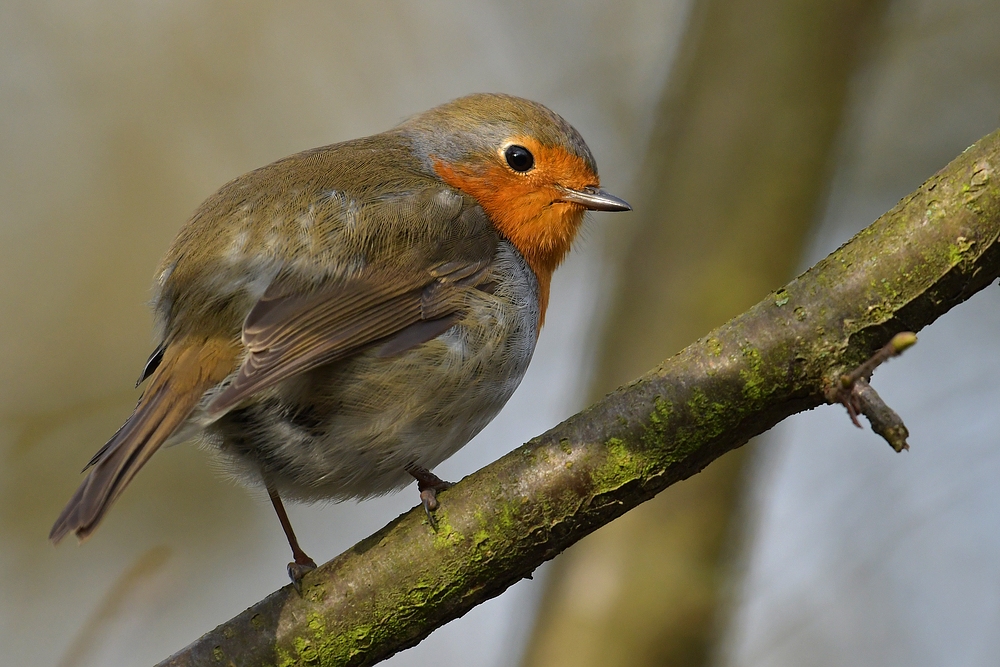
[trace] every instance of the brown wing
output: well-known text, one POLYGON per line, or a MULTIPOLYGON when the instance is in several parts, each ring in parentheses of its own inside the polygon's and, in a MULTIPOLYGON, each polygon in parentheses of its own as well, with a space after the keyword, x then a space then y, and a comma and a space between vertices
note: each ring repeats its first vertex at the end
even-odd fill
POLYGON ((311 289, 304 289, 293 273, 279 275, 251 310, 244 323, 242 339, 248 353, 235 379, 208 406, 209 417, 219 415, 251 395, 290 377, 346 357, 376 343, 381 343, 380 356, 396 354, 441 334, 457 320, 463 307, 462 291, 485 282, 496 244, 485 238, 476 243, 464 244, 464 257, 420 269, 396 267, 368 270, 358 277, 340 280, 311 289))

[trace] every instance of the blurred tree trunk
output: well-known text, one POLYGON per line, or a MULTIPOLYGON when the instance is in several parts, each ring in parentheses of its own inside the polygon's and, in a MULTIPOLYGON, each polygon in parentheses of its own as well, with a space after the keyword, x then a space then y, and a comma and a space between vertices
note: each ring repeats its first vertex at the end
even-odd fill
MULTIPOLYGON (((866 40, 884 9, 882 0, 695 0, 681 53, 661 103, 646 159, 631 247, 626 251, 591 394, 598 396, 635 377, 706 332, 744 310, 791 276, 805 235, 822 203, 849 82, 866 40)), ((710 656, 723 573, 721 554, 737 497, 744 450, 738 450, 585 539, 557 560, 525 660, 526 667, 589 666, 704 665, 710 656)))

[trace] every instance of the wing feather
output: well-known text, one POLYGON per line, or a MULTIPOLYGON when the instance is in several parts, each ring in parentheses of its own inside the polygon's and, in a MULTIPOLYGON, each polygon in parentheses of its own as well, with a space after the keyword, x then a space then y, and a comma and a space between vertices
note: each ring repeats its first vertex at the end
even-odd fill
POLYGON ((159 367, 153 372, 150 386, 143 395, 133 413, 123 426, 95 456, 87 467, 92 469, 65 507, 53 526, 49 538, 56 543, 72 531, 82 540, 87 538, 96 528, 107 511, 146 462, 187 418, 206 390, 229 374, 235 364, 236 351, 232 342, 221 340, 204 341, 181 341, 165 348, 159 367))
POLYGON ((214 398, 207 408, 210 417, 220 415, 251 395, 294 376, 352 355, 373 344, 387 343, 379 352, 380 356, 392 356, 441 334, 455 322, 464 306, 463 292, 485 281, 495 245, 479 245, 481 250, 488 249, 488 253, 423 268, 370 270, 361 276, 308 290, 297 287, 294 274, 280 274, 249 313, 244 324, 242 338, 248 354, 231 384, 214 398))

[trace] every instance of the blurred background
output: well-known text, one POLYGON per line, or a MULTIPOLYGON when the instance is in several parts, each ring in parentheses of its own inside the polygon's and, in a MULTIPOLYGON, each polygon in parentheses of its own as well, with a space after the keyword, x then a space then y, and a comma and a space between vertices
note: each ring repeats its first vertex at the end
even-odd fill
MULTIPOLYGON (((1000 2, 993 0, 638 0, 563 2, 172 2, 7 0, 0 5, 0 579, 0 649, 6 664, 70 667, 154 664, 285 583, 286 544, 265 496, 229 484, 191 445, 162 450, 139 475, 89 543, 52 548, 45 538, 52 521, 80 480, 79 469, 129 414, 138 394, 131 388, 152 346, 148 301, 153 269, 181 224, 202 199, 239 174, 295 151, 382 131, 413 113, 472 91, 504 91, 544 102, 579 128, 599 161, 604 186, 634 203, 629 216, 592 215, 570 260, 555 276, 550 312, 529 374, 500 417, 437 473, 457 480, 546 429, 748 307, 851 237, 1000 121, 1000 2)), ((1000 661, 1000 354, 1000 290, 991 287, 926 330, 913 350, 878 372, 874 385, 910 426, 912 451, 899 455, 833 406, 800 415, 580 542, 537 573, 386 663, 397 666, 702 665, 983 665, 1000 661)), ((417 503, 410 490, 364 503, 289 508, 301 541, 315 559, 326 561, 417 503)))

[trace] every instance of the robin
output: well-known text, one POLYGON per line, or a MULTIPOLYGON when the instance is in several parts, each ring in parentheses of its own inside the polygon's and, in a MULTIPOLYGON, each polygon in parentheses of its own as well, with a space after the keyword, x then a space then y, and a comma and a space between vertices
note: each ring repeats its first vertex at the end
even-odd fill
POLYGON ((50 539, 56 543, 69 533, 86 540, 137 472, 162 445, 196 438, 215 450, 242 481, 266 487, 294 555, 287 571, 295 585, 315 564, 298 545, 280 498, 304 501, 358 499, 389 493, 416 479, 422 503, 431 521, 437 493, 449 485, 430 471, 463 446, 499 412, 524 376, 544 320, 552 275, 569 250, 586 210, 626 211, 630 205, 600 189, 596 163, 580 134, 561 117, 540 104, 508 95, 476 93, 428 110, 381 134, 298 153, 234 179, 206 200, 181 230, 158 269, 153 302, 159 343, 138 379, 148 384, 130 418, 87 464, 90 471, 52 527, 50 539))

